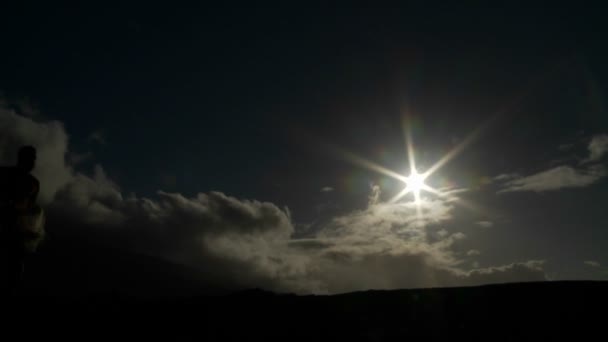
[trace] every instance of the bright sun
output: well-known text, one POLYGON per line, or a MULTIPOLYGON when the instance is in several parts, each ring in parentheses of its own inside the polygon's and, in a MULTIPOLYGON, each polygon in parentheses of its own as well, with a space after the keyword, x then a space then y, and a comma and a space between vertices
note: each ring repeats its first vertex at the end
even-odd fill
POLYGON ((394 203, 409 193, 412 193, 414 197, 414 201, 418 206, 421 202, 420 194, 422 190, 430 192, 438 195, 438 191, 429 186, 424 182, 428 178, 429 174, 428 172, 422 173, 418 173, 415 168, 412 168, 409 176, 402 176, 398 178, 406 184, 403 190, 390 200, 391 203, 394 203))
POLYGON ((398 193, 387 202, 390 203, 396 203, 402 198, 410 193, 413 195, 415 203, 419 209, 423 201, 421 194, 422 191, 428 192, 437 196, 443 196, 442 190, 437 190, 425 183, 425 180, 436 172, 457 155, 479 135, 479 130, 475 131, 459 144, 451 150, 423 173, 419 173, 416 168, 414 148, 408 127, 404 123, 407 153, 410 171, 409 177, 396 172, 346 151, 339 150, 343 158, 374 171, 404 182, 406 186, 398 193))
POLYGON ((417 171, 413 170, 410 175, 406 177, 405 181, 407 185, 408 190, 415 194, 419 194, 421 190, 426 188, 426 186, 424 182, 425 178, 424 174, 419 174, 417 171))

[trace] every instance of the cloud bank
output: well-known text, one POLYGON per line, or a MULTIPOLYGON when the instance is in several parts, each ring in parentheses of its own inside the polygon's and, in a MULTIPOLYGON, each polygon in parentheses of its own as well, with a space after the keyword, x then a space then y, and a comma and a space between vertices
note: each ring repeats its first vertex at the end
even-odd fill
POLYGON ((42 203, 47 204, 51 202, 56 192, 70 181, 73 176, 73 171, 65 162, 65 157, 68 147, 68 137, 64 129, 63 124, 57 121, 39 122, 27 117, 19 115, 9 109, 0 106, 0 164, 5 165, 12 165, 16 163, 18 147, 24 144, 34 145, 37 149, 37 167, 32 174, 42 180, 39 197, 42 203))
POLYGON ((592 267, 599 267, 602 265, 599 262, 595 261, 584 261, 584 264, 592 267))
POLYGON ((32 144, 38 148, 39 161, 35 174, 42 183, 41 201, 58 217, 85 231, 110 231, 120 234, 132 249, 182 263, 199 269, 211 279, 230 289, 255 287, 284 292, 309 293, 337 293, 360 290, 472 285, 488 283, 539 280, 545 279, 542 261, 529 261, 483 268, 467 269, 455 248, 467 237, 459 232, 450 232, 442 226, 452 218, 456 195, 423 200, 419 209, 412 203, 384 203, 380 201, 380 186, 372 186, 368 208, 353 211, 330 219, 308 239, 294 239, 295 227, 288 208, 282 208, 270 202, 232 197, 221 192, 200 193, 192 197, 161 191, 154 198, 123 196, 122 189, 106 175, 102 166, 97 165, 90 174, 78 171, 68 158, 68 136, 61 123, 55 121, 37 122, 0 107, 0 158, 3 163, 12 163, 16 149, 20 144, 32 144))

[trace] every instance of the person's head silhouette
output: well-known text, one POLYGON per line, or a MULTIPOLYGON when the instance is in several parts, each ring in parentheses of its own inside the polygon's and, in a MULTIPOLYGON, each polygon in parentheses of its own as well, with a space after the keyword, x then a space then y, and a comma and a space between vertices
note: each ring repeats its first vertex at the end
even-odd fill
POLYGON ((23 170, 23 171, 30 172, 34 169, 35 165, 36 157, 36 149, 32 146, 27 145, 19 148, 18 155, 17 167, 23 170))

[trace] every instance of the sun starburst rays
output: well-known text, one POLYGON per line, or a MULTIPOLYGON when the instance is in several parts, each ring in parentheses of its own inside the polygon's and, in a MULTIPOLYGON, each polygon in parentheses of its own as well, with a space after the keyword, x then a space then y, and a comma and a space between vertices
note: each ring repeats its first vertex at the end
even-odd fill
POLYGON ((406 125, 404 120, 403 128, 408 162, 410 170, 407 176, 389 169, 352 153, 348 151, 341 150, 339 154, 343 158, 353 163, 392 178, 400 181, 405 184, 404 188, 390 199, 387 203, 395 203, 411 193, 418 208, 423 200, 422 193, 427 192, 436 196, 443 197, 443 191, 434 188, 426 183, 426 180, 459 154, 473 141, 477 138, 487 125, 483 125, 474 131, 456 146, 425 171, 421 173, 417 171, 416 158, 416 150, 414 146, 412 136, 408 125, 406 125))
POLYGON ((403 122, 403 134, 409 168, 409 174, 405 174, 398 172, 392 170, 379 164, 332 144, 325 144, 323 147, 339 158, 372 171, 402 182, 405 186, 399 192, 386 202, 392 204, 398 202, 411 193, 413 198, 412 204, 416 205, 419 216, 426 197, 423 197, 423 193, 428 193, 439 198, 445 199, 462 205, 470 209, 475 208, 472 204, 466 205, 462 199, 451 196, 451 190, 443 188, 437 189, 426 183, 427 180, 449 162, 461 153, 487 129, 490 124, 494 121, 495 117, 488 120, 473 131, 449 151, 423 172, 419 172, 417 168, 416 155, 416 150, 410 130, 409 120, 405 116, 403 122))
POLYGON ((428 174, 419 174, 415 169, 411 171, 410 176, 403 177, 402 181, 406 184, 405 188, 395 196, 388 202, 393 203, 398 201, 405 196, 411 192, 414 196, 415 202, 418 203, 422 200, 420 194, 422 190, 434 193, 439 192, 423 182, 428 178, 428 174))

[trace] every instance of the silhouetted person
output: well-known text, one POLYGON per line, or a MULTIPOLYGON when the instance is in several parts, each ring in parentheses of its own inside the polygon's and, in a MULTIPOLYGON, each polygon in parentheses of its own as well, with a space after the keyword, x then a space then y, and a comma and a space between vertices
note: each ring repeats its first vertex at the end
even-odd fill
POLYGON ((36 157, 36 149, 31 146, 22 146, 18 152, 17 166, 0 168, 0 263, 1 271, 0 277, 2 296, 9 296, 14 295, 20 284, 24 266, 24 260, 28 252, 26 242, 29 238, 27 231, 23 228, 28 217, 34 210, 41 210, 35 203, 39 190, 39 181, 30 174, 35 165, 36 157))

